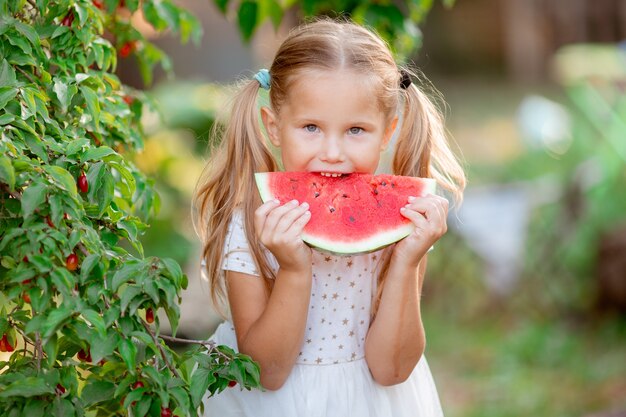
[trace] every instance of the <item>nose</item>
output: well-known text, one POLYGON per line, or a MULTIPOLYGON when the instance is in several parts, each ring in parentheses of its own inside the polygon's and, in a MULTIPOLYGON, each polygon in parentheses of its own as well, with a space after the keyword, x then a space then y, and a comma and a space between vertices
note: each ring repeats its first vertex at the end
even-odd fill
POLYGON ((320 157, 321 160, 328 163, 335 163, 344 162, 346 158, 344 151, 343 146, 340 139, 334 136, 329 136, 324 142, 321 150, 320 157))

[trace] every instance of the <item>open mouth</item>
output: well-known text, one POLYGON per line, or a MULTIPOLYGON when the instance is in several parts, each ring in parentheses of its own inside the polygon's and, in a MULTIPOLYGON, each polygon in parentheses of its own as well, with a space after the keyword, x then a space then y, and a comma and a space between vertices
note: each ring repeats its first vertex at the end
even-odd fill
POLYGON ((348 174, 333 172, 320 172, 318 173, 322 176, 336 178, 336 177, 340 177, 348 174))

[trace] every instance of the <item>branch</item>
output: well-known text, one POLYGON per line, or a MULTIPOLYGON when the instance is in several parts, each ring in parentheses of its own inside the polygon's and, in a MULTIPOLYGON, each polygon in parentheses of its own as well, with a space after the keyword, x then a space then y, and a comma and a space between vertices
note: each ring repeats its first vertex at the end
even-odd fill
POLYGON ((148 332, 158 348, 162 358, 168 368, 172 373, 172 374, 178 378, 181 378, 177 371, 169 361, 161 344, 157 339, 154 333, 148 324, 142 319, 140 319, 141 323, 148 332))
POLYGON ((18 193, 14 192, 9 189, 7 184, 2 183, 2 188, 10 195, 16 199, 19 200, 21 199, 21 195, 18 193))
POLYGON ((18 66, 14 67, 17 68, 31 83, 36 84, 36 82, 31 77, 28 73, 18 66))
POLYGON ((41 370, 41 361, 44 355, 43 351, 41 338, 39 332, 35 332, 36 340, 35 346, 36 354, 36 359, 37 371, 40 372, 41 370))
POLYGON ((209 340, 205 340, 187 339, 169 336, 162 334, 158 336, 164 340, 176 343, 191 344, 196 344, 201 345, 208 348, 208 353, 215 353, 219 356, 223 357, 224 359, 231 360, 232 358, 218 350, 216 345, 214 341, 209 340))

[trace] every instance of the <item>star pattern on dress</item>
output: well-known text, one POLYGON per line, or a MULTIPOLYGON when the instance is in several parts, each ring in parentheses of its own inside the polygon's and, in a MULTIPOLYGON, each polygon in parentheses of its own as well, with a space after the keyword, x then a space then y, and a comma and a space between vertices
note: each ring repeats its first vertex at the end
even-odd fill
POLYGON ((371 298, 377 282, 373 277, 374 270, 371 254, 348 257, 332 256, 314 251, 314 267, 311 275, 313 276, 307 322, 303 346, 296 362, 311 365, 327 365, 335 363, 351 362, 364 357, 364 341, 370 323, 367 312, 370 308, 371 298))

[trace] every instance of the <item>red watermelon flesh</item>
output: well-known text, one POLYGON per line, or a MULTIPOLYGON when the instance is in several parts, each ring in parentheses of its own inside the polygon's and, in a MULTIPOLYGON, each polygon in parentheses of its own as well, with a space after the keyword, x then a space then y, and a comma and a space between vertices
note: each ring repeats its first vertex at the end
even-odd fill
POLYGON ((436 184, 433 179, 389 175, 349 174, 338 177, 327 177, 318 173, 298 172, 272 172, 255 174, 257 184, 263 203, 275 198, 283 204, 295 199, 301 203, 306 201, 310 205, 311 219, 303 230, 302 239, 308 244, 319 249, 338 254, 351 254, 371 252, 395 242, 409 235, 414 227, 412 223, 400 214, 400 208, 408 204, 408 196, 421 196, 435 192, 436 184))

